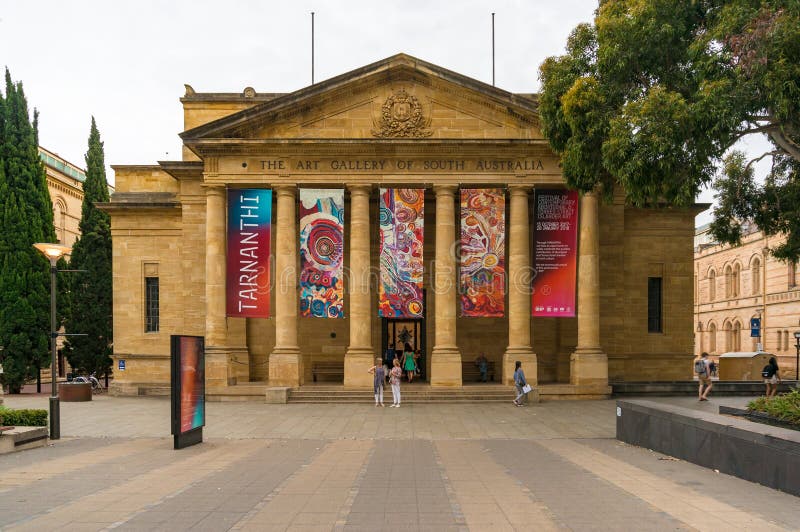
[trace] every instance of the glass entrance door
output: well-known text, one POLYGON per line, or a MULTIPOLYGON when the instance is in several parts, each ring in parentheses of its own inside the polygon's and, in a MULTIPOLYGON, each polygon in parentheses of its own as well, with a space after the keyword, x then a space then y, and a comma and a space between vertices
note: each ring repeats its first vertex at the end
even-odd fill
POLYGON ((424 342, 424 320, 393 319, 383 318, 383 338, 382 343, 384 350, 383 355, 384 363, 391 367, 392 361, 395 357, 402 361, 404 352, 408 351, 419 354, 416 359, 417 371, 416 379, 423 380, 427 378, 426 354, 424 342))

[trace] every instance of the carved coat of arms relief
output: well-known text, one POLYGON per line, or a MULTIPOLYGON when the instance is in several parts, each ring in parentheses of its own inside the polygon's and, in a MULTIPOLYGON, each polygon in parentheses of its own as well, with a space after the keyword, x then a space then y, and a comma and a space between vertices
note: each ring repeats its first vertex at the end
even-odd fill
POLYGON ((374 137, 387 138, 397 137, 402 138, 422 138, 432 136, 432 131, 426 128, 429 122, 424 116, 422 105, 416 97, 409 94, 402 88, 390 95, 382 106, 380 118, 376 124, 376 129, 371 130, 374 137))

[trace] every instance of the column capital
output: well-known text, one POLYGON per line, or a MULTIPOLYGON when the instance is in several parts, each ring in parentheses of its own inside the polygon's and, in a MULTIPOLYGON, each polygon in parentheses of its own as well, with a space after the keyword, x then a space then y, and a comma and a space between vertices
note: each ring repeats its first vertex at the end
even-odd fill
POLYGON ((528 196, 534 188, 532 185, 519 183, 517 184, 508 184, 507 188, 512 196, 528 196))
POLYGON ((359 184, 353 183, 355 184, 346 184, 347 191, 352 195, 367 195, 367 196, 371 193, 372 187, 370 184, 359 184))
POLYGON ((437 197, 439 196, 454 195, 458 189, 458 185, 452 184, 438 184, 433 186, 433 189, 437 197))
POLYGON ((274 190, 277 196, 287 196, 295 197, 297 192, 297 184, 279 184, 273 186, 273 190, 274 190))
POLYGON ((205 189, 207 195, 221 195, 225 193, 227 189, 226 185, 218 184, 201 184, 200 186, 205 189))

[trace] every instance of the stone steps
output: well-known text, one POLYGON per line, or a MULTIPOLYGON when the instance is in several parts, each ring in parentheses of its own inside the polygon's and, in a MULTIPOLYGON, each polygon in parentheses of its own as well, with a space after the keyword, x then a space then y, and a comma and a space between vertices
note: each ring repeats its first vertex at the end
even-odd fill
MULTIPOLYGON (((483 402, 511 402, 516 395, 512 387, 496 386, 478 386, 452 389, 416 388, 412 385, 401 389, 402 403, 460 403, 483 402)), ((374 403, 374 395, 371 389, 346 389, 342 387, 322 386, 310 386, 290 390, 288 403, 374 403)), ((391 390, 384 388, 384 403, 390 404, 392 400, 391 390)))

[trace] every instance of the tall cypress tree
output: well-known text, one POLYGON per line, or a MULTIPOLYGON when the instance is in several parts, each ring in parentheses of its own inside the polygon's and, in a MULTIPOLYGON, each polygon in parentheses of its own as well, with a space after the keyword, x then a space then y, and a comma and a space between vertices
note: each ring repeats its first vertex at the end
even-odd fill
POLYGON ((87 153, 85 157, 86 167, 86 179, 83 184, 84 193, 80 226, 80 236, 73 248, 70 263, 71 268, 86 271, 72 274, 69 309, 65 326, 67 333, 81 333, 87 336, 69 336, 65 346, 65 353, 73 368, 91 373, 106 374, 111 367, 112 319, 112 258, 110 216, 97 208, 96 203, 109 201, 109 192, 105 173, 104 150, 95 121, 92 117, 87 153))
POLYGON ((31 246, 37 242, 55 241, 52 206, 46 182, 46 175, 38 154, 37 132, 29 117, 27 103, 21 82, 13 83, 8 68, 5 72, 5 96, 0 95, 0 209, 0 344, 5 348, 2 352, 4 372, 2 378, 11 393, 18 393, 25 381, 34 377, 39 368, 47 366, 49 357, 50 304, 49 299, 50 279, 48 261, 31 246))

